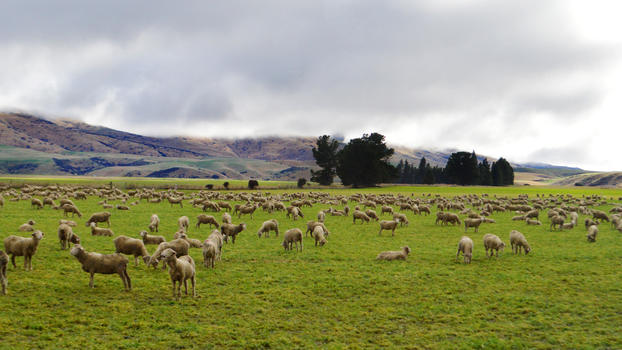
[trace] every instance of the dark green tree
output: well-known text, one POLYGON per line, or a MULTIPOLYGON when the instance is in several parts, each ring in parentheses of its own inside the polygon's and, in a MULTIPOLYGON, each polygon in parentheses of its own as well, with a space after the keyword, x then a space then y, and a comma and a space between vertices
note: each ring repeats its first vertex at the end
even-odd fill
POLYGON ((478 178, 479 176, 477 160, 475 153, 461 152, 451 153, 446 165, 445 171, 451 182, 463 185, 474 185, 478 183, 478 178))
POLYGON ((429 164, 427 164, 424 170, 423 169, 424 173, 422 180, 422 183, 430 185, 436 183, 436 182, 433 169, 431 168, 429 164))
POLYGON ((478 167, 479 169, 479 183, 482 185, 486 186, 490 186, 494 183, 493 182, 490 166, 490 165, 485 157, 480 163, 478 167))
POLYGON ((311 181, 316 182, 322 185, 329 185, 333 183, 334 176, 336 175, 337 159, 337 150, 339 146, 339 142, 328 135, 321 135, 316 142, 317 147, 313 147, 312 152, 317 164, 321 169, 317 171, 311 171, 311 181))
POLYGON ((344 185, 353 185, 354 187, 373 186, 379 183, 391 181, 398 175, 395 167, 389 163, 389 159, 394 153, 394 149, 386 147, 385 137, 377 132, 371 134, 364 134, 363 137, 350 140, 348 144, 338 153, 338 159, 336 171, 341 180, 344 185))
POLYGON ((493 185, 497 186, 514 185, 514 172, 512 166, 505 159, 501 157, 497 162, 493 162, 491 169, 492 181, 493 179, 493 185))
POLYGON ((305 178, 299 178, 297 182, 297 186, 298 188, 302 188, 306 185, 307 181, 305 178))
POLYGON ((429 167, 425 158, 426 157, 422 157, 419 163, 419 165, 417 169, 417 175, 416 173, 415 183, 419 184, 422 183, 426 183, 424 179, 426 172, 428 168, 429 167))

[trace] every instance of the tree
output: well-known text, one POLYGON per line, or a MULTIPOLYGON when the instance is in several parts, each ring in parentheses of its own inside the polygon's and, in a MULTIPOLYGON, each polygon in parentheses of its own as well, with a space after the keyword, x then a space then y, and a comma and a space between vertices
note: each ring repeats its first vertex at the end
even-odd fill
POLYGON ((426 161, 425 157, 422 157, 419 163, 418 169, 417 170, 417 174, 415 179, 415 183, 426 183, 424 179, 427 170, 429 166, 426 161))
POLYGON ((256 189, 259 185, 258 181, 256 180, 249 180, 248 183, 248 188, 252 190, 256 189))
POLYGON ((491 175, 490 165, 487 160, 488 159, 484 158, 478 167, 479 169, 479 182, 480 184, 485 186, 489 186, 493 184, 492 173, 491 175))
POLYGON ((389 181, 397 176, 397 172, 395 167, 389 163, 389 159, 394 153, 394 149, 386 147, 385 137, 377 132, 370 134, 365 134, 360 138, 352 139, 337 155, 337 163, 336 172, 344 185, 353 185, 354 187, 369 186, 373 186, 381 182, 385 182, 389 181))
POLYGON ((457 152, 451 154, 446 165, 445 170, 447 175, 453 183, 456 183, 462 185, 472 185, 477 184, 479 174, 478 169, 477 158, 474 152, 470 153, 466 152, 457 152))
POLYGON ((339 142, 327 135, 321 135, 316 142, 317 148, 313 147, 312 152, 317 164, 321 169, 317 171, 311 171, 311 181, 317 182, 322 185, 331 185, 336 174, 337 160, 337 150, 339 146, 339 142))
POLYGON ((230 186, 229 182, 225 182, 224 181, 223 186, 227 191, 229 188, 229 184, 230 186))
POLYGON ((493 162, 491 169, 491 172, 493 185, 497 186, 514 185, 514 172, 512 166, 505 159, 501 157, 497 162, 493 162))
POLYGON ((306 185, 307 181, 305 178, 299 178, 297 182, 297 186, 298 188, 302 188, 306 185))

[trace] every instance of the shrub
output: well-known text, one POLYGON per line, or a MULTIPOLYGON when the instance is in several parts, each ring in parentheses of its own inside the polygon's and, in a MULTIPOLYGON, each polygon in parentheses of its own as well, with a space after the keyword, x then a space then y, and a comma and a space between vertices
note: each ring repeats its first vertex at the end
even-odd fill
POLYGON ((307 181, 305 178, 299 178, 297 182, 297 186, 298 188, 302 188, 306 185, 307 181))
POLYGON ((252 190, 256 189, 259 185, 258 181, 256 180, 249 180, 248 183, 248 188, 252 190))

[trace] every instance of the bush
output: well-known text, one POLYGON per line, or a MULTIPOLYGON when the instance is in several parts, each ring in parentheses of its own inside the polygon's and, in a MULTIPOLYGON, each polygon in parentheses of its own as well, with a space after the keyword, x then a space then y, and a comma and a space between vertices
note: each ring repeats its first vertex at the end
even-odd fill
POLYGON ((248 183, 248 188, 252 190, 256 189, 259 185, 258 181, 256 180, 249 180, 248 183))
POLYGON ((213 184, 206 184, 205 187, 206 188, 209 190, 212 190, 214 186, 213 184))
POLYGON ((307 181, 305 178, 299 178, 297 183, 297 187, 299 188, 303 188, 306 185, 307 181))
POLYGON ((224 182, 223 185, 224 188, 228 190, 229 188, 229 182, 224 182))

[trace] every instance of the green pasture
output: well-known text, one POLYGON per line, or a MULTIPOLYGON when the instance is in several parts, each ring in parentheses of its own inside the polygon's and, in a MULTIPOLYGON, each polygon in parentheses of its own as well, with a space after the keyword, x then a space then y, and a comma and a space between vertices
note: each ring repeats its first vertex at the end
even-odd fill
MULTIPOLYGON (((281 237, 258 238, 256 232, 263 221, 276 217, 282 232, 293 227, 303 228, 326 204, 303 209, 306 218, 296 221, 286 218, 284 212, 266 213, 259 209, 253 217, 234 218, 234 223, 245 222, 248 227, 233 244, 224 245, 222 259, 213 270, 203 267, 201 249, 190 249, 197 266, 197 298, 184 296, 178 301, 172 298, 171 283, 167 272, 134 265, 131 257, 129 269, 133 290, 125 293, 118 275, 95 275, 95 289, 88 289, 88 276, 68 251, 60 251, 56 231, 63 213, 52 209, 32 210, 29 201, 12 202, 5 196, 5 205, 0 210, 0 239, 12 234, 27 236, 16 229, 30 218, 46 235, 33 259, 33 272, 22 271, 23 258, 17 257, 18 268, 8 267, 8 295, 0 297, 0 348, 158 349, 162 348, 239 349, 343 349, 427 348, 602 349, 622 347, 622 234, 603 222, 596 243, 587 243, 583 225, 568 231, 550 233, 545 212, 540 215, 544 226, 530 226, 510 220, 514 213, 494 213, 495 224, 483 224, 478 233, 467 232, 475 243, 473 261, 469 266, 455 260, 456 247, 465 227, 435 225, 435 207, 429 217, 406 212, 411 224, 398 228, 394 237, 385 232, 378 236, 378 223, 352 225, 352 217, 327 217, 328 243, 323 247, 315 247, 311 238, 305 236, 303 252, 283 251, 281 237), (481 237, 486 233, 496 233, 508 246, 497 258, 486 259, 481 237), (529 255, 513 256, 509 244, 509 233, 513 228, 523 232, 533 249, 529 255), (413 250, 407 261, 381 262, 374 260, 379 251, 399 249, 406 244, 413 250)), ((479 187, 418 187, 396 186, 361 190, 329 189, 332 194, 350 194, 356 192, 395 193, 420 197, 486 193, 491 196, 545 195, 564 193, 578 197, 594 194, 606 196, 608 204, 596 207, 605 211, 620 203, 621 190, 581 188, 560 189, 532 187, 487 188, 479 187)), ((161 220, 161 232, 169 241, 177 229, 177 219, 184 214, 191 219, 190 237, 204 240, 212 230, 206 226, 195 229, 196 216, 203 212, 185 201, 183 209, 165 202, 153 204, 143 201, 128 212, 111 209, 114 234, 134 237, 147 228, 151 214, 157 213, 161 220)), ((74 201, 84 215, 74 230, 81 238, 86 250, 113 254, 114 248, 111 237, 93 237, 84 224, 90 213, 103 210, 97 197, 74 201)), ((79 179, 37 178, 36 182, 90 184, 111 182, 120 187, 130 179, 79 179)), ((217 180, 173 180, 181 186, 196 181, 216 184, 217 180)), ((174 181, 149 179, 149 186, 174 181)), ((222 213, 208 213, 220 220, 222 213)))

